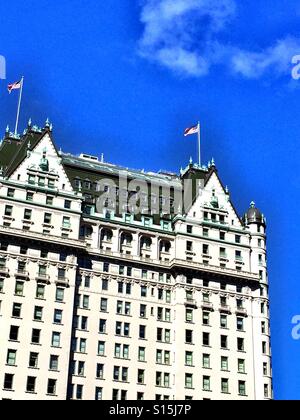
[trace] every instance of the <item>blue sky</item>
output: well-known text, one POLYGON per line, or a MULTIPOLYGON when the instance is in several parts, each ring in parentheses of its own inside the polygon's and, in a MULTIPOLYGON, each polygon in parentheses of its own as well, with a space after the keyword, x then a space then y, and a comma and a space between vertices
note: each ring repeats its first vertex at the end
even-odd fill
POLYGON ((190 156, 197 157, 196 142, 192 137, 184 139, 181 132, 200 118, 202 125, 202 152, 205 163, 214 156, 222 179, 229 187, 238 210, 242 215, 253 198, 268 218, 268 234, 269 272, 271 287, 272 336, 275 398, 300 399, 300 342, 291 339, 291 317, 300 313, 299 266, 299 230, 300 174, 299 164, 300 110, 300 81, 291 80, 292 56, 300 53, 300 2, 289 0, 155 0, 61 1, 39 0, 16 1, 1 0, 0 15, 5 17, 0 25, 0 55, 5 57, 7 65, 7 80, 0 80, 0 130, 4 133, 7 124, 14 125, 17 94, 7 95, 6 84, 25 76, 24 97, 20 125, 23 131, 30 116, 37 125, 42 125, 48 116, 53 123, 56 142, 65 151, 75 153, 83 152, 99 155, 103 152, 107 161, 136 168, 178 170, 188 162, 190 156))

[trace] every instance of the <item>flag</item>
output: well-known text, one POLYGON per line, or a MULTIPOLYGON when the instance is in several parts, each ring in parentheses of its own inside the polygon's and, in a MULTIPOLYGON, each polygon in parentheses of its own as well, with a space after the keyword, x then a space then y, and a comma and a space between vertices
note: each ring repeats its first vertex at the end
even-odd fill
POLYGON ((14 90, 16 90, 21 89, 22 81, 22 80, 19 81, 8 85, 8 92, 10 93, 14 90))
POLYGON ((186 129, 184 133, 184 135, 185 137, 190 135, 199 133, 199 124, 198 124, 194 126, 186 129))

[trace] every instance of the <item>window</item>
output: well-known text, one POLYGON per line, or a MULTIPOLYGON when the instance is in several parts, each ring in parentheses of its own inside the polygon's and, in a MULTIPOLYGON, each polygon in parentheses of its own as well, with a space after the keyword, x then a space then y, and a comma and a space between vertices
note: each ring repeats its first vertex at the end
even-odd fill
POLYGON ((140 317, 142 318, 146 318, 147 314, 147 306, 142 304, 140 306, 140 317))
POLYGON ((221 313, 220 318, 220 327, 226 329, 227 329, 227 317, 226 315, 222 315, 221 313))
POLYGON ((55 395, 56 391, 56 383, 57 381, 53 379, 48 379, 47 392, 48 395, 55 395))
POLYGON ((39 285, 38 283, 36 290, 36 298, 39 299, 44 299, 45 293, 45 286, 43 285, 39 285))
POLYGON ((67 209, 71 209, 71 201, 69 200, 65 200, 64 203, 64 208, 67 209))
POLYGON ((13 306, 12 313, 12 317, 16 318, 20 318, 21 316, 21 314, 22 304, 18 303, 14 303, 13 306))
POLYGON ((267 354, 267 343, 266 342, 262 342, 262 352, 263 354, 267 354))
POLYGON ((50 213, 45 213, 44 216, 44 224, 51 224, 51 220, 52 216, 50 213))
POLYGON ((32 368, 37 368, 38 366, 38 355, 39 357, 38 353, 31 352, 29 356, 29 367, 32 368))
POLYGON ((40 343, 40 339, 41 331, 37 329, 33 329, 32 332, 31 342, 34 344, 38 344, 40 343))
POLYGON ((13 198, 15 194, 15 190, 10 188, 8 188, 7 193, 7 197, 13 198))
POLYGON ((36 306, 34 310, 34 321, 42 321, 43 313, 43 308, 38 306, 36 306))
POLYGON ((245 373, 245 360, 243 359, 238 359, 238 372, 241 373, 245 373))
POLYGON ((221 230, 220 235, 220 240, 225 240, 225 234, 226 236, 225 232, 222 232, 221 230))
POLYGON ((186 322, 188 322, 192 323, 193 321, 193 310, 191 309, 186 309, 186 322))
POLYGON ((245 381, 239 381, 238 384, 239 395, 244 396, 246 396, 246 385, 245 381))
POLYGON ((229 392, 229 380, 227 379, 222 378, 221 381, 221 392, 224 393, 228 394, 229 392))
POLYGON ((53 332, 52 335, 52 339, 51 343, 52 347, 60 347, 60 343, 61 335, 59 332, 53 332))
POLYGON ((185 364, 188 366, 193 366, 193 352, 187 351, 185 353, 185 364))
POLYGON ((264 396, 265 398, 269 398, 269 387, 266 383, 264 386, 264 396))
POLYGON ((24 212, 24 220, 31 220, 32 214, 32 210, 28 209, 25 209, 24 212))
POLYGON ((192 344, 193 342, 193 331, 191 330, 186 330, 185 335, 185 342, 188 344, 192 344))
POLYGON ((84 294, 82 301, 82 308, 85 309, 89 309, 89 296, 85 295, 84 294))
POLYGON ((46 196, 46 205, 52 206, 53 204, 53 197, 51 196, 46 196))
POLYGON ((26 392, 34 393, 35 391, 36 381, 36 377, 27 377, 26 392))
POLYGON ((24 287, 24 283, 20 281, 16 281, 15 290, 15 295, 19 296, 23 296, 24 287))
POLYGON ((108 299, 104 298, 101 298, 100 307, 100 311, 105 312, 107 312, 108 306, 108 299))
POLYGON ((206 354, 203 354, 203 358, 202 362, 203 368, 208 369, 210 368, 210 355, 206 354))
POLYGON ((187 232, 188 234, 192 234, 193 232, 193 226, 189 225, 187 225, 187 232))
POLYGON ((146 326, 142 325, 140 325, 139 328, 139 338, 142 339, 146 339, 146 326))
POLYGON ((221 348, 223 349, 227 349, 228 347, 228 337, 223 335, 221 335, 221 348))
POLYGON ((49 369, 53 371, 57 371, 58 369, 59 356, 55 355, 50 355, 49 369))
POLYGON ((61 310, 55 309, 54 312, 54 318, 53 322, 57 324, 62 324, 62 319, 63 311, 61 310))
POLYGON ((208 312, 203 312, 202 319, 203 325, 207 325, 206 326, 210 325, 210 313, 208 312))
POLYGON ((226 357, 222 356, 221 359, 221 370, 223 371, 227 371, 229 370, 228 357, 226 357))
POLYGON ((202 339, 203 345, 204 346, 209 346, 210 344, 210 334, 205 332, 204 331, 202 339))
POLYGON ((80 347, 79 349, 80 353, 84 353, 85 355, 86 351, 87 340, 82 338, 81 340, 80 338, 80 347))
POLYGON ((14 375, 12 374, 5 374, 4 381, 3 389, 4 388, 6 390, 11 390, 13 389, 13 385, 14 375))
POLYGON ((243 318, 239 318, 238 316, 237 321, 237 330, 240 331, 244 331, 244 320, 243 318))
POLYGON ((99 387, 96 387, 95 392, 95 400, 98 401, 102 400, 103 396, 103 388, 99 387))
POLYGON ((106 332, 107 321, 104 319, 100 319, 99 324, 99 333, 103 334, 107 333, 106 332))
POLYGON ((145 286, 141 286, 141 297, 147 297, 147 287, 145 286))
POLYGON ((4 280, 2 279, 0 279, 0 293, 3 293, 4 287, 4 280))
POLYGON ((13 208, 13 206, 7 205, 5 207, 5 216, 10 217, 12 216, 13 208))
POLYGON ((14 341, 18 341, 19 327, 17 326, 11 326, 10 329, 9 340, 14 341))
POLYGON ((85 366, 85 362, 81 361, 79 361, 78 364, 78 376, 84 376, 85 366))
POLYGON ((191 252, 193 251, 193 242, 189 241, 187 241, 186 244, 186 251, 191 252))
POLYGON ((103 271, 107 273, 109 273, 110 265, 108 262, 104 262, 103 267, 103 271))
POLYGON ((101 356, 105 356, 105 342, 101 341, 99 341, 98 344, 98 355, 101 356))
POLYGON ((102 289, 103 291, 107 291, 108 289, 108 280, 104 279, 102 281, 102 289))
POLYGON ((145 376, 145 371, 141 369, 138 369, 138 378, 137 380, 138 384, 144 384, 145 376))
POLYGON ((185 373, 185 388, 187 388, 192 389, 193 387, 193 374, 191 374, 187 373, 186 375, 185 373))
POLYGON ((7 365, 14 366, 16 365, 16 357, 17 351, 15 350, 8 350, 7 355, 7 359, 6 361, 7 365))
POLYGON ((268 374, 268 365, 265 361, 265 363, 263 363, 263 372, 264 376, 267 376, 268 374))
POLYGON ((64 289, 59 287, 57 287, 56 292, 56 301, 59 302, 64 302, 64 289))
POLYGON ((238 338, 237 341, 237 347, 238 351, 243 351, 245 350, 244 339, 242 338, 238 338))
POLYGON ((104 377, 104 364, 100 364, 98 363, 96 367, 96 378, 99 379, 103 379, 104 377))
POLYGON ((210 377, 208 376, 203 376, 203 390, 206 391, 210 391, 210 377))
POLYGON ((138 360, 142 362, 146 361, 145 360, 145 347, 139 347, 138 354, 138 360))
POLYGON ((241 236, 239 235, 235 235, 235 243, 240 244, 241 242, 241 236))

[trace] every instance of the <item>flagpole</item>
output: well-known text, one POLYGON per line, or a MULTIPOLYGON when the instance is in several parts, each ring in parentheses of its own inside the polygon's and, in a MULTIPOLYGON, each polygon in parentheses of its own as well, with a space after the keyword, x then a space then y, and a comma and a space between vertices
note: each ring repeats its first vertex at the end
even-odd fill
POLYGON ((198 122, 198 152, 199 164, 199 168, 201 168, 201 131, 200 122, 198 122))
POLYGON ((23 87, 24 79, 24 75, 21 80, 21 84, 19 97, 17 113, 16 123, 15 130, 15 136, 17 136, 18 132, 19 119, 20 115, 21 104, 22 100, 23 87))

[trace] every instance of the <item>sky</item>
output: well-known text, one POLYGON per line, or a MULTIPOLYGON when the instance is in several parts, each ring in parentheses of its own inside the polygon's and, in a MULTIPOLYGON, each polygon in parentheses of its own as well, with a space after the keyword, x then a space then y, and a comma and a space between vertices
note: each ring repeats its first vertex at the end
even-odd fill
POLYGON ((0 132, 4 135, 7 124, 13 131, 18 97, 17 92, 7 95, 7 84, 25 77, 20 123, 20 133, 26 128, 28 119, 32 118, 34 125, 43 126, 48 116, 54 126, 54 140, 63 151, 78 154, 83 152, 98 156, 104 153, 105 161, 135 168, 157 171, 161 169, 177 172, 188 163, 190 158, 197 159, 196 137, 183 138, 184 129, 200 120, 202 129, 202 155, 204 164, 214 157, 221 178, 229 187, 232 199, 242 216, 253 199, 266 216, 268 223, 268 256, 271 308, 274 390, 276 399, 300 399, 300 341, 292 338, 292 318, 300 313, 299 262, 300 223, 298 219, 300 198, 299 140, 300 134, 300 80, 292 79, 292 57, 300 54, 300 5, 296 0, 120 0, 63 0, 55 3, 49 0, 2 1, 0 5, 0 16, 4 17, 0 26, 0 54, 6 61, 6 80, 1 80, 4 76, 0 61, 0 132))

